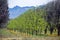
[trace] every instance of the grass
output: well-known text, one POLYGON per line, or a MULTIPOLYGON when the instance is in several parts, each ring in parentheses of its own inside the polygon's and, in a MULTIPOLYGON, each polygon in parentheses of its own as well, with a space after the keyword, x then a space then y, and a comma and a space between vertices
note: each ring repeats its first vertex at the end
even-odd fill
POLYGON ((15 35, 10 32, 6 29, 0 29, 0 35, 3 37, 14 37, 15 35))
POLYGON ((56 36, 58 35, 53 33, 52 35, 48 34, 42 34, 34 35, 22 32, 20 32, 16 30, 17 31, 5 29, 0 29, 0 33, 1 35, 10 37, 11 35, 11 37, 15 36, 18 37, 22 36, 27 37, 38 36, 42 37, 43 35, 43 37, 52 36, 56 36))
POLYGON ((50 37, 52 36, 47 36, 43 34, 40 34, 40 37, 39 35, 35 36, 37 35, 33 35, 25 33, 12 30, 2 29, 0 29, 0 35, 1 33, 4 37, 5 35, 5 38, 1 37, 4 39, 1 40, 14 40, 12 39, 17 40, 49 40, 47 39, 52 40, 60 40, 60 37, 57 36, 53 37, 54 36, 50 37))

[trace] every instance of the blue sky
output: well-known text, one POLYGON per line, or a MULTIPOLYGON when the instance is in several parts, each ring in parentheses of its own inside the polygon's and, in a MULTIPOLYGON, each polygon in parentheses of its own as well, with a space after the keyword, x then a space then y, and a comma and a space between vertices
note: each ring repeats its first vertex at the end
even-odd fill
POLYGON ((10 8, 12 8, 16 6, 24 7, 25 6, 37 6, 45 4, 53 0, 8 0, 9 9, 10 8))

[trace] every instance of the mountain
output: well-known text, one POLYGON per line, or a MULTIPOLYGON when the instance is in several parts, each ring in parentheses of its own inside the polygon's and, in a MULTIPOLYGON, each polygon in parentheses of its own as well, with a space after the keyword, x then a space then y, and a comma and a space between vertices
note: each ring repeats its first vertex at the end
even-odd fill
POLYGON ((9 11, 9 18, 12 19, 13 19, 20 15, 29 9, 33 7, 34 6, 28 7, 29 6, 23 7, 15 6, 14 8, 10 8, 8 9, 9 11))

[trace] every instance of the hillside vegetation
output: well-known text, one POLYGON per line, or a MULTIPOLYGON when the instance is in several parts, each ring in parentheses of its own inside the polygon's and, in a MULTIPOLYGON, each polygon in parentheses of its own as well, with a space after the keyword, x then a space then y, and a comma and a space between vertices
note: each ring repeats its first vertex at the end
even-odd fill
MULTIPOLYGON (((42 35, 46 36, 48 36, 44 34, 47 32, 48 32, 49 35, 49 27, 49 25, 47 29, 47 26, 48 24, 45 19, 46 15, 46 12, 43 8, 37 7, 36 8, 30 9, 15 19, 11 20, 10 21, 8 26, 7 27, 8 29, 13 30, 18 30, 20 32, 28 33, 33 35, 37 35, 44 36, 42 35), (46 30, 46 31, 45 32, 45 30, 46 30), (47 31, 47 30, 48 30, 48 31, 47 31)), ((55 33, 56 33, 56 32, 55 31, 55 33)))
POLYGON ((40 7, 41 6, 37 7, 32 7, 34 8, 30 9, 22 14, 16 18, 9 21, 9 25, 8 23, 7 29, 16 31, 17 29, 17 31, 26 33, 34 35, 45 36, 50 35, 48 34, 52 35, 52 34, 57 36, 58 35, 59 37, 60 33, 60 10, 59 12, 60 8, 59 10, 60 4, 59 5, 60 2, 58 1, 51 1, 53 2, 49 2, 49 3, 45 5, 40 7), (58 5, 55 5, 56 4, 58 5))
POLYGON ((45 20, 44 19, 44 14, 46 13, 44 9, 36 8, 32 9, 31 9, 27 11, 23 14, 15 19, 11 20, 9 23, 8 27, 9 29, 18 30, 24 32, 32 33, 33 32, 34 34, 34 30, 36 33, 38 31, 39 32, 43 30, 45 29, 43 28, 45 28, 47 24, 45 20))

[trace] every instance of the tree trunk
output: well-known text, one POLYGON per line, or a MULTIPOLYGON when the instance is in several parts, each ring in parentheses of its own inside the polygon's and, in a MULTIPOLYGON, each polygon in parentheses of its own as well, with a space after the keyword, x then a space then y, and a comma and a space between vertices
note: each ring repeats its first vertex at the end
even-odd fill
POLYGON ((52 36, 54 28, 52 27, 50 27, 50 33, 52 36))
POLYGON ((58 36, 60 36, 60 25, 57 30, 58 30, 58 36))
POLYGON ((45 35, 47 33, 47 29, 45 29, 44 31, 45 35))
POLYGON ((60 36, 60 28, 58 31, 58 36, 60 36))
POLYGON ((58 36, 60 36, 60 24, 57 24, 58 36))

